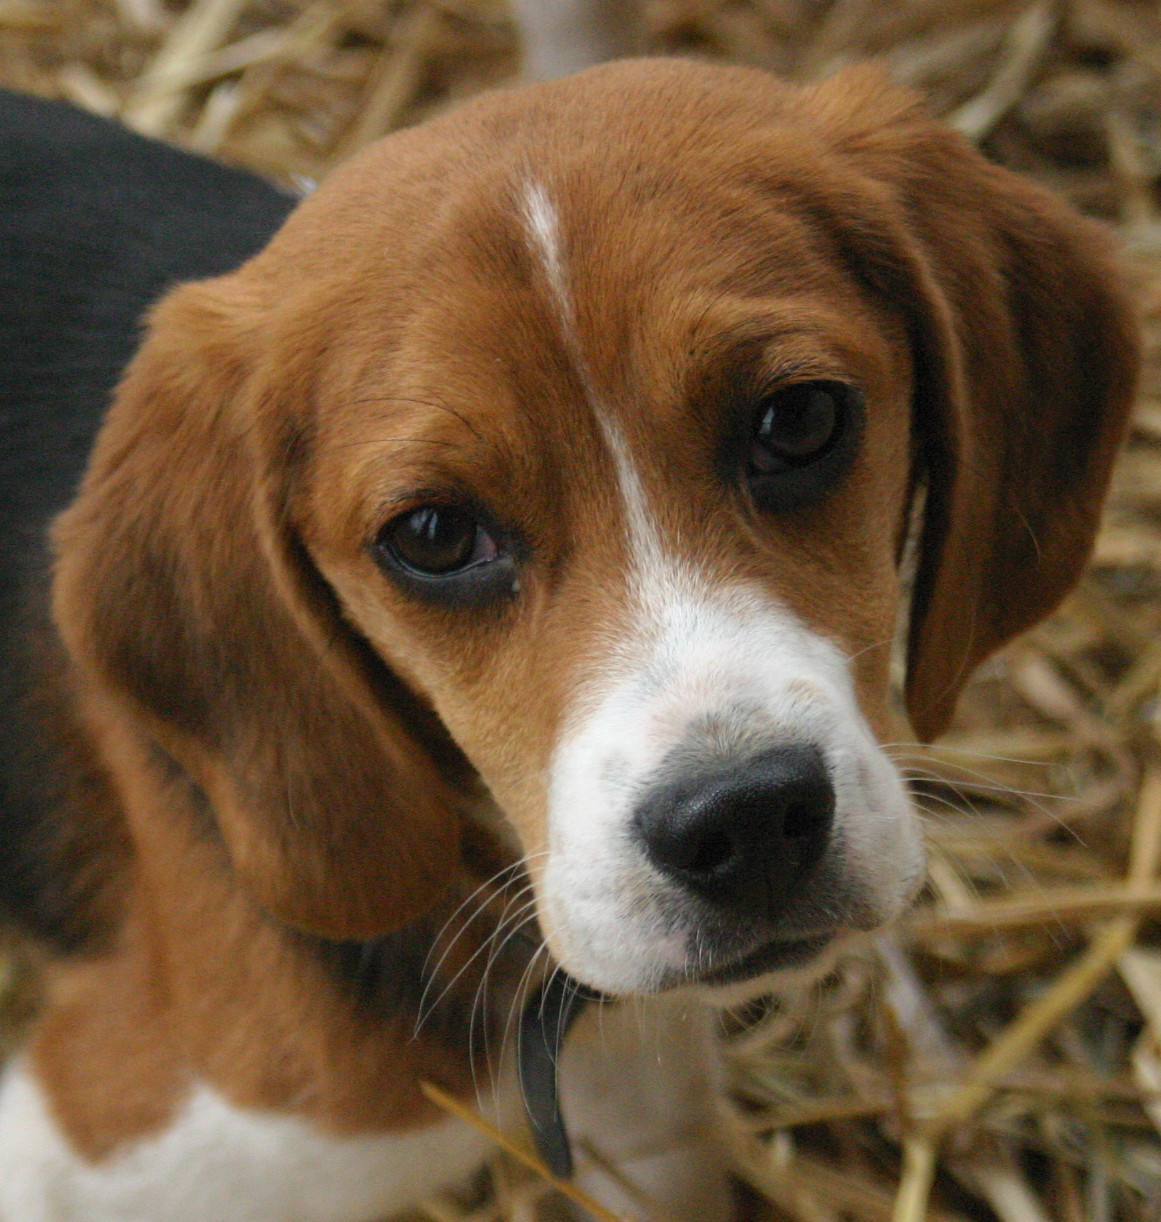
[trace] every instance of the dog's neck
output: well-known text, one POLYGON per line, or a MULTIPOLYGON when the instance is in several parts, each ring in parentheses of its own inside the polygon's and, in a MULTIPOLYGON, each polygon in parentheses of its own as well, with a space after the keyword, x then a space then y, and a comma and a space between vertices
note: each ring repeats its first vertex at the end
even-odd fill
POLYGON ((235 875, 203 794, 183 772, 109 710, 101 710, 98 740, 118 794, 134 854, 127 864, 121 924, 106 940, 111 948, 91 960, 60 962, 49 981, 56 1005, 38 1033, 33 1053, 50 1093, 69 1101, 60 1118, 77 1147, 96 1156, 164 1125, 193 1082, 205 1082, 239 1106, 301 1114, 332 1131, 387 1130, 415 1125, 436 1114, 417 1084, 426 1078, 465 1098, 489 1089, 515 1051, 523 1002, 540 984, 544 966, 523 869, 493 837, 479 826, 465 825, 461 871, 424 917, 401 930, 360 942, 333 941, 290 929, 261 909, 235 875), (78 1029, 92 1049, 83 1057, 74 1056, 78 1029))

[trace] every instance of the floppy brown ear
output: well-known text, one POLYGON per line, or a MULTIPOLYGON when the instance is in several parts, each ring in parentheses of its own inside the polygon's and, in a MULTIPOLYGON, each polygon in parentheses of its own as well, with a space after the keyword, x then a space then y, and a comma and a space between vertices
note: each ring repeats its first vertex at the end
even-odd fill
MULTIPOLYGON (((301 435, 271 436, 272 412, 247 354, 263 352, 262 318, 241 275, 177 289, 153 314, 149 337, 120 387, 77 500, 58 522, 54 614, 70 653, 101 693, 110 697, 149 738, 183 767, 206 795, 233 868, 247 889, 276 919, 333 938, 367 937, 401 927, 433 904, 456 867, 459 831, 452 793, 396 703, 405 698, 382 663, 345 623, 336 600, 286 518, 283 483, 304 455, 301 435)), ((286 393, 308 402, 304 387, 290 385, 286 393)))
POLYGON ((894 86, 876 69, 845 72, 816 91, 814 96, 841 155, 882 188, 879 201, 894 213, 898 231, 889 257, 880 251, 879 279, 885 274, 910 317, 917 360, 915 417, 926 503, 911 615, 906 700, 913 727, 927 741, 947 729, 959 691, 982 659, 1050 612, 1074 584, 1089 557, 1114 459, 1131 407, 1139 356, 1138 330, 1104 232, 1037 185, 988 162, 960 136, 927 118, 915 98, 894 86))

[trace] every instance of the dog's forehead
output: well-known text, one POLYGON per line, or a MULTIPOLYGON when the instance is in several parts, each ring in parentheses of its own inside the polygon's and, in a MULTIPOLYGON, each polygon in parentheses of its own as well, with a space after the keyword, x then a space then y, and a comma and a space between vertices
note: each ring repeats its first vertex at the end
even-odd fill
MULTIPOLYGON (((312 308, 312 322, 334 328, 331 356, 349 373, 361 368, 396 388, 411 384, 415 403, 460 390, 463 405, 506 402, 510 419, 524 406, 602 399, 614 414, 624 405, 633 419, 648 402, 650 419, 668 407, 684 414, 696 381, 732 363, 761 361, 763 349, 779 348, 783 367, 796 363, 820 376, 856 373, 861 382, 880 378, 890 355, 882 342, 885 303, 869 299, 866 287, 812 207, 803 183, 774 197, 748 173, 712 174, 693 164, 671 167, 647 151, 621 148, 619 159, 578 139, 533 163, 528 157, 501 157, 481 177, 447 189, 447 180, 431 175, 440 188, 396 226, 397 192, 381 182, 383 206, 372 227, 339 242, 342 226, 315 222, 318 248, 329 253, 321 278, 334 286, 330 323, 312 308), (436 372, 440 387, 423 385, 436 372)), ((303 264, 282 257, 280 271, 293 267, 298 285, 311 282, 303 264)))
POLYGON ((434 122, 390 135, 340 167, 297 211, 273 243, 267 269, 291 290, 309 275, 364 274, 375 268, 436 270, 446 254, 462 262, 483 230, 495 233, 505 216, 516 218, 529 182, 542 182, 554 196, 567 195, 580 215, 577 233, 581 241, 630 225, 642 234, 664 214, 673 228, 684 226, 711 246, 715 231, 729 224, 737 237, 744 195, 754 196, 777 182, 785 199, 801 194, 803 169, 826 155, 827 142, 796 93, 764 73, 658 62, 603 67, 567 80, 487 95, 434 122))
MULTIPOLYGON (((328 351, 346 375, 369 360, 396 389, 416 369, 463 382, 464 402, 497 403, 508 389, 532 404, 575 401, 578 380, 632 420, 690 404, 689 385, 709 364, 729 361, 748 342, 778 342, 788 362, 797 353, 808 365, 827 344, 875 345, 858 271, 851 268, 816 198, 827 175, 827 146, 792 92, 760 73, 712 71, 690 65, 652 64, 603 68, 568 81, 483 99, 419 130, 398 133, 357 157, 305 202, 260 261, 280 308, 310 314, 312 328, 332 330, 328 351)), ((342 387, 348 399, 363 388, 342 387)))
POLYGON ((559 177, 529 173, 510 181, 502 219, 488 233, 461 222, 450 230, 476 257, 456 259, 451 237, 438 243, 438 272, 429 264, 407 293, 361 291, 356 308, 374 321, 371 343, 344 302, 328 366, 338 372, 322 422, 333 453, 349 471, 354 453, 377 481, 389 465, 392 480, 407 472, 412 488, 439 487, 441 471, 485 499, 536 501, 552 520, 573 494, 583 499, 586 520, 592 520, 613 474, 620 489, 608 508, 625 509, 627 487, 637 478, 667 489, 650 497, 655 512, 671 517, 686 496, 699 503, 727 431, 765 379, 814 376, 854 382, 879 403, 906 387, 909 371, 905 342, 887 311, 870 302, 856 280, 795 217, 776 216, 766 230, 769 242, 711 244, 685 219, 668 231, 638 215, 609 216, 612 195, 573 193, 559 177))

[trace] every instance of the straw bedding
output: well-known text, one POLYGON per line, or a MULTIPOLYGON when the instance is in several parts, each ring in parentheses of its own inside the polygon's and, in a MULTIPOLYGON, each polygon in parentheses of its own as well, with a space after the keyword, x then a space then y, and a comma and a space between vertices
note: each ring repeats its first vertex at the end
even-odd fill
MULTIPOLYGON (((1144 0, 651 0, 646 9, 652 49, 760 64, 803 80, 874 54, 997 160, 1043 179, 1085 210, 1119 225, 1142 304, 1148 359, 1134 425, 1089 574, 1058 615, 983 669, 965 699, 954 731, 936 748, 892 747, 912 779, 931 845, 931 879, 918 910, 893 931, 845 950, 817 982, 791 988, 728 1023, 730 1084, 721 1112, 740 1174, 762 1196, 761 1217, 798 1222, 1161 1222, 1161 447, 1161 10, 1144 0)), ((367 141, 510 78, 519 70, 515 32, 499 0, 0 0, 0 84, 72 100, 139 128, 296 184, 312 180, 367 141)), ((499 1154, 468 1195, 425 1203, 420 1218, 512 1222, 552 1216, 552 1188, 510 1154, 499 1154)), ((0 1030, 9 1038, 33 1002, 35 972, 25 952, 0 957, 0 1030)))

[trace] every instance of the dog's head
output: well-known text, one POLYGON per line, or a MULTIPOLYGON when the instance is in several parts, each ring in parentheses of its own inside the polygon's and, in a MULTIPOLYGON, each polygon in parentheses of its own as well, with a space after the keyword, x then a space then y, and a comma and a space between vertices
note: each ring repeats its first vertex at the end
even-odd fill
POLYGON ((79 499, 58 525, 57 621, 90 683, 203 789, 237 876, 278 919, 331 936, 367 936, 403 926, 432 904, 456 868, 466 783, 484 782, 528 866, 542 928, 558 960, 580 981, 616 993, 737 979, 806 957, 840 927, 871 927, 898 913, 922 875, 922 847, 904 788, 886 753, 889 649, 899 605, 899 566, 916 488, 925 488, 908 648, 907 705, 919 736, 939 734, 975 665, 1058 603, 1086 560, 1135 377, 1136 335, 1098 232, 1039 189, 989 164, 874 72, 855 71, 803 92, 751 71, 639 61, 479 101, 436 123, 391 137, 348 164, 302 205, 265 252, 233 276, 176 290, 153 314, 149 338, 121 387, 79 499))

